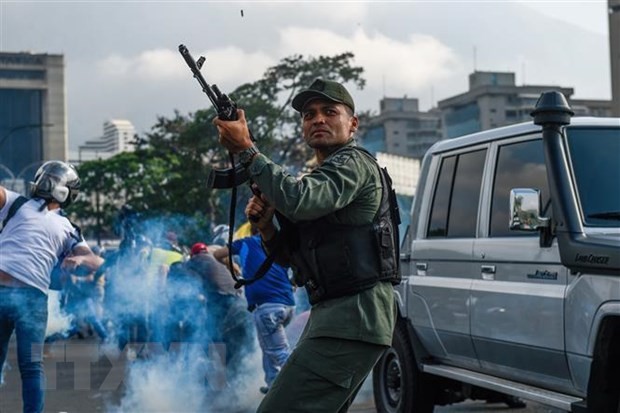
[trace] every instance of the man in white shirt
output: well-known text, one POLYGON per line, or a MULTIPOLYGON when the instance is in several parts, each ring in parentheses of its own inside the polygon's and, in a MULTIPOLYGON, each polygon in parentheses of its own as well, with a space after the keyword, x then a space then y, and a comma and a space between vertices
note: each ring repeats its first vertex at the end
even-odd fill
MULTIPOLYGON (((17 209, 13 208, 10 218, 0 233, 0 372, 6 359, 10 337, 15 329, 17 336, 18 363, 22 382, 23 412, 42 412, 44 407, 45 374, 43 370, 42 353, 47 321, 47 299, 52 271, 59 263, 63 269, 71 271, 81 266, 95 271, 104 261, 92 252, 75 226, 62 214, 62 210, 75 200, 79 191, 80 181, 74 166, 58 161, 48 161, 38 170, 31 185, 31 197, 17 209)), ((13 205, 21 195, 0 186, 0 223, 5 221, 13 205)))

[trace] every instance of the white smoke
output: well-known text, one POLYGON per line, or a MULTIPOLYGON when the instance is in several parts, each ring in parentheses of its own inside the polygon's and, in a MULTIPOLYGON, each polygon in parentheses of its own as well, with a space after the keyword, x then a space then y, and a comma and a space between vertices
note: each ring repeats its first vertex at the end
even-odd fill
MULTIPOLYGON (((184 274, 184 266, 169 265, 170 271, 159 284, 153 282, 148 256, 137 250, 128 250, 115 261, 110 260, 110 267, 107 272, 106 314, 111 326, 109 341, 117 346, 117 355, 127 358, 124 393, 117 405, 107 406, 107 413, 160 412, 209 412, 254 411, 262 398, 259 389, 264 383, 261 355, 256 339, 250 313, 245 310, 244 300, 231 304, 229 300, 206 299, 203 284, 191 275, 184 274), (127 328, 133 324, 145 324, 148 331, 142 336, 126 337, 127 328), (212 314, 219 314, 219 305, 230 306, 229 310, 222 313, 222 323, 216 328, 211 324, 220 322, 212 314), (230 351, 227 358, 225 345, 210 334, 223 334, 230 351), (128 338, 132 343, 123 348, 128 338)), ((141 229, 153 241, 161 229, 153 230, 153 222, 141 229)))
POLYGON ((218 354, 218 346, 211 346, 206 352, 198 343, 183 343, 163 354, 158 354, 147 360, 137 360, 128 365, 126 380, 126 392, 119 405, 108 408, 107 413, 146 412, 156 413, 161 412, 198 413, 248 411, 254 411, 260 402, 262 396, 258 390, 263 381, 259 350, 254 346, 247 351, 243 373, 231 379, 226 374, 222 354, 218 354))
POLYGON ((125 412, 197 412, 204 411, 206 393, 204 389, 204 383, 207 370, 207 360, 200 354, 193 355, 191 360, 180 355, 167 354, 159 356, 152 360, 138 361, 130 366, 126 380, 127 391, 125 396, 122 400, 118 412, 125 412))
POLYGON ((59 291, 50 290, 48 296, 48 316, 46 333, 46 337, 49 337, 55 334, 63 334, 69 331, 74 317, 71 315, 64 312, 61 307, 61 301, 62 297, 59 291))

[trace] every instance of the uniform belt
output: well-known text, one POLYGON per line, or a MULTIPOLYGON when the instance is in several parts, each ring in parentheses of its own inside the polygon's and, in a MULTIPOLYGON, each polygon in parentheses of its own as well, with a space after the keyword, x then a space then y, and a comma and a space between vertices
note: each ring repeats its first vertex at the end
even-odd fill
POLYGON ((0 271, 0 286, 11 287, 17 287, 19 288, 30 287, 29 285, 25 283, 14 278, 5 272, 1 270, 0 271))

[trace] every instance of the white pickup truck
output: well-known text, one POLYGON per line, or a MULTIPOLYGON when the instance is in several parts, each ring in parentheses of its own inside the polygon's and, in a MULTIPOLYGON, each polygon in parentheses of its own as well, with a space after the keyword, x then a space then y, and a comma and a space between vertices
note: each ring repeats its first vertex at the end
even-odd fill
POLYGON ((563 96, 555 91, 542 94, 533 113, 534 121, 439 142, 430 149, 423 160, 417 195, 412 208, 411 222, 401 248, 402 283, 394 288, 400 309, 392 346, 374 368, 373 379, 375 402, 379 412, 433 412, 434 406, 454 403, 469 399, 488 399, 500 393, 534 401, 571 412, 620 413, 620 118, 574 118, 563 96))

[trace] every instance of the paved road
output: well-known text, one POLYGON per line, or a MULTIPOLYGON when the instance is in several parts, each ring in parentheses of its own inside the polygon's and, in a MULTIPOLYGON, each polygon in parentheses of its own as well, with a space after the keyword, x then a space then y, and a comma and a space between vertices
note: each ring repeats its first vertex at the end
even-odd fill
MULTIPOLYGON (((199 383, 194 367, 196 358, 192 358, 192 365, 184 364, 182 360, 162 362, 166 358, 159 354, 147 359, 127 360, 127 353, 118 354, 97 345, 93 340, 72 340, 47 346, 45 359, 47 380, 46 412, 87 413, 95 412, 116 413, 158 412, 162 413, 196 411, 211 413, 250 413, 254 411, 262 396, 257 390, 260 385, 260 374, 253 374, 242 381, 231 384, 219 377, 211 377, 212 384, 199 383)), ((0 413, 16 413, 21 411, 21 390, 13 341, 10 349, 8 362, 9 368, 5 373, 4 385, 0 389, 0 413)), ((561 413, 530 402, 527 409, 512 410, 500 404, 490 404, 469 402, 446 407, 438 407, 434 410, 439 413, 457 412, 478 413, 514 412, 525 413, 561 413)), ((375 413, 370 383, 366 383, 350 412, 375 413)), ((256 372, 261 370, 256 360, 249 360, 248 364, 254 365, 256 372)))

